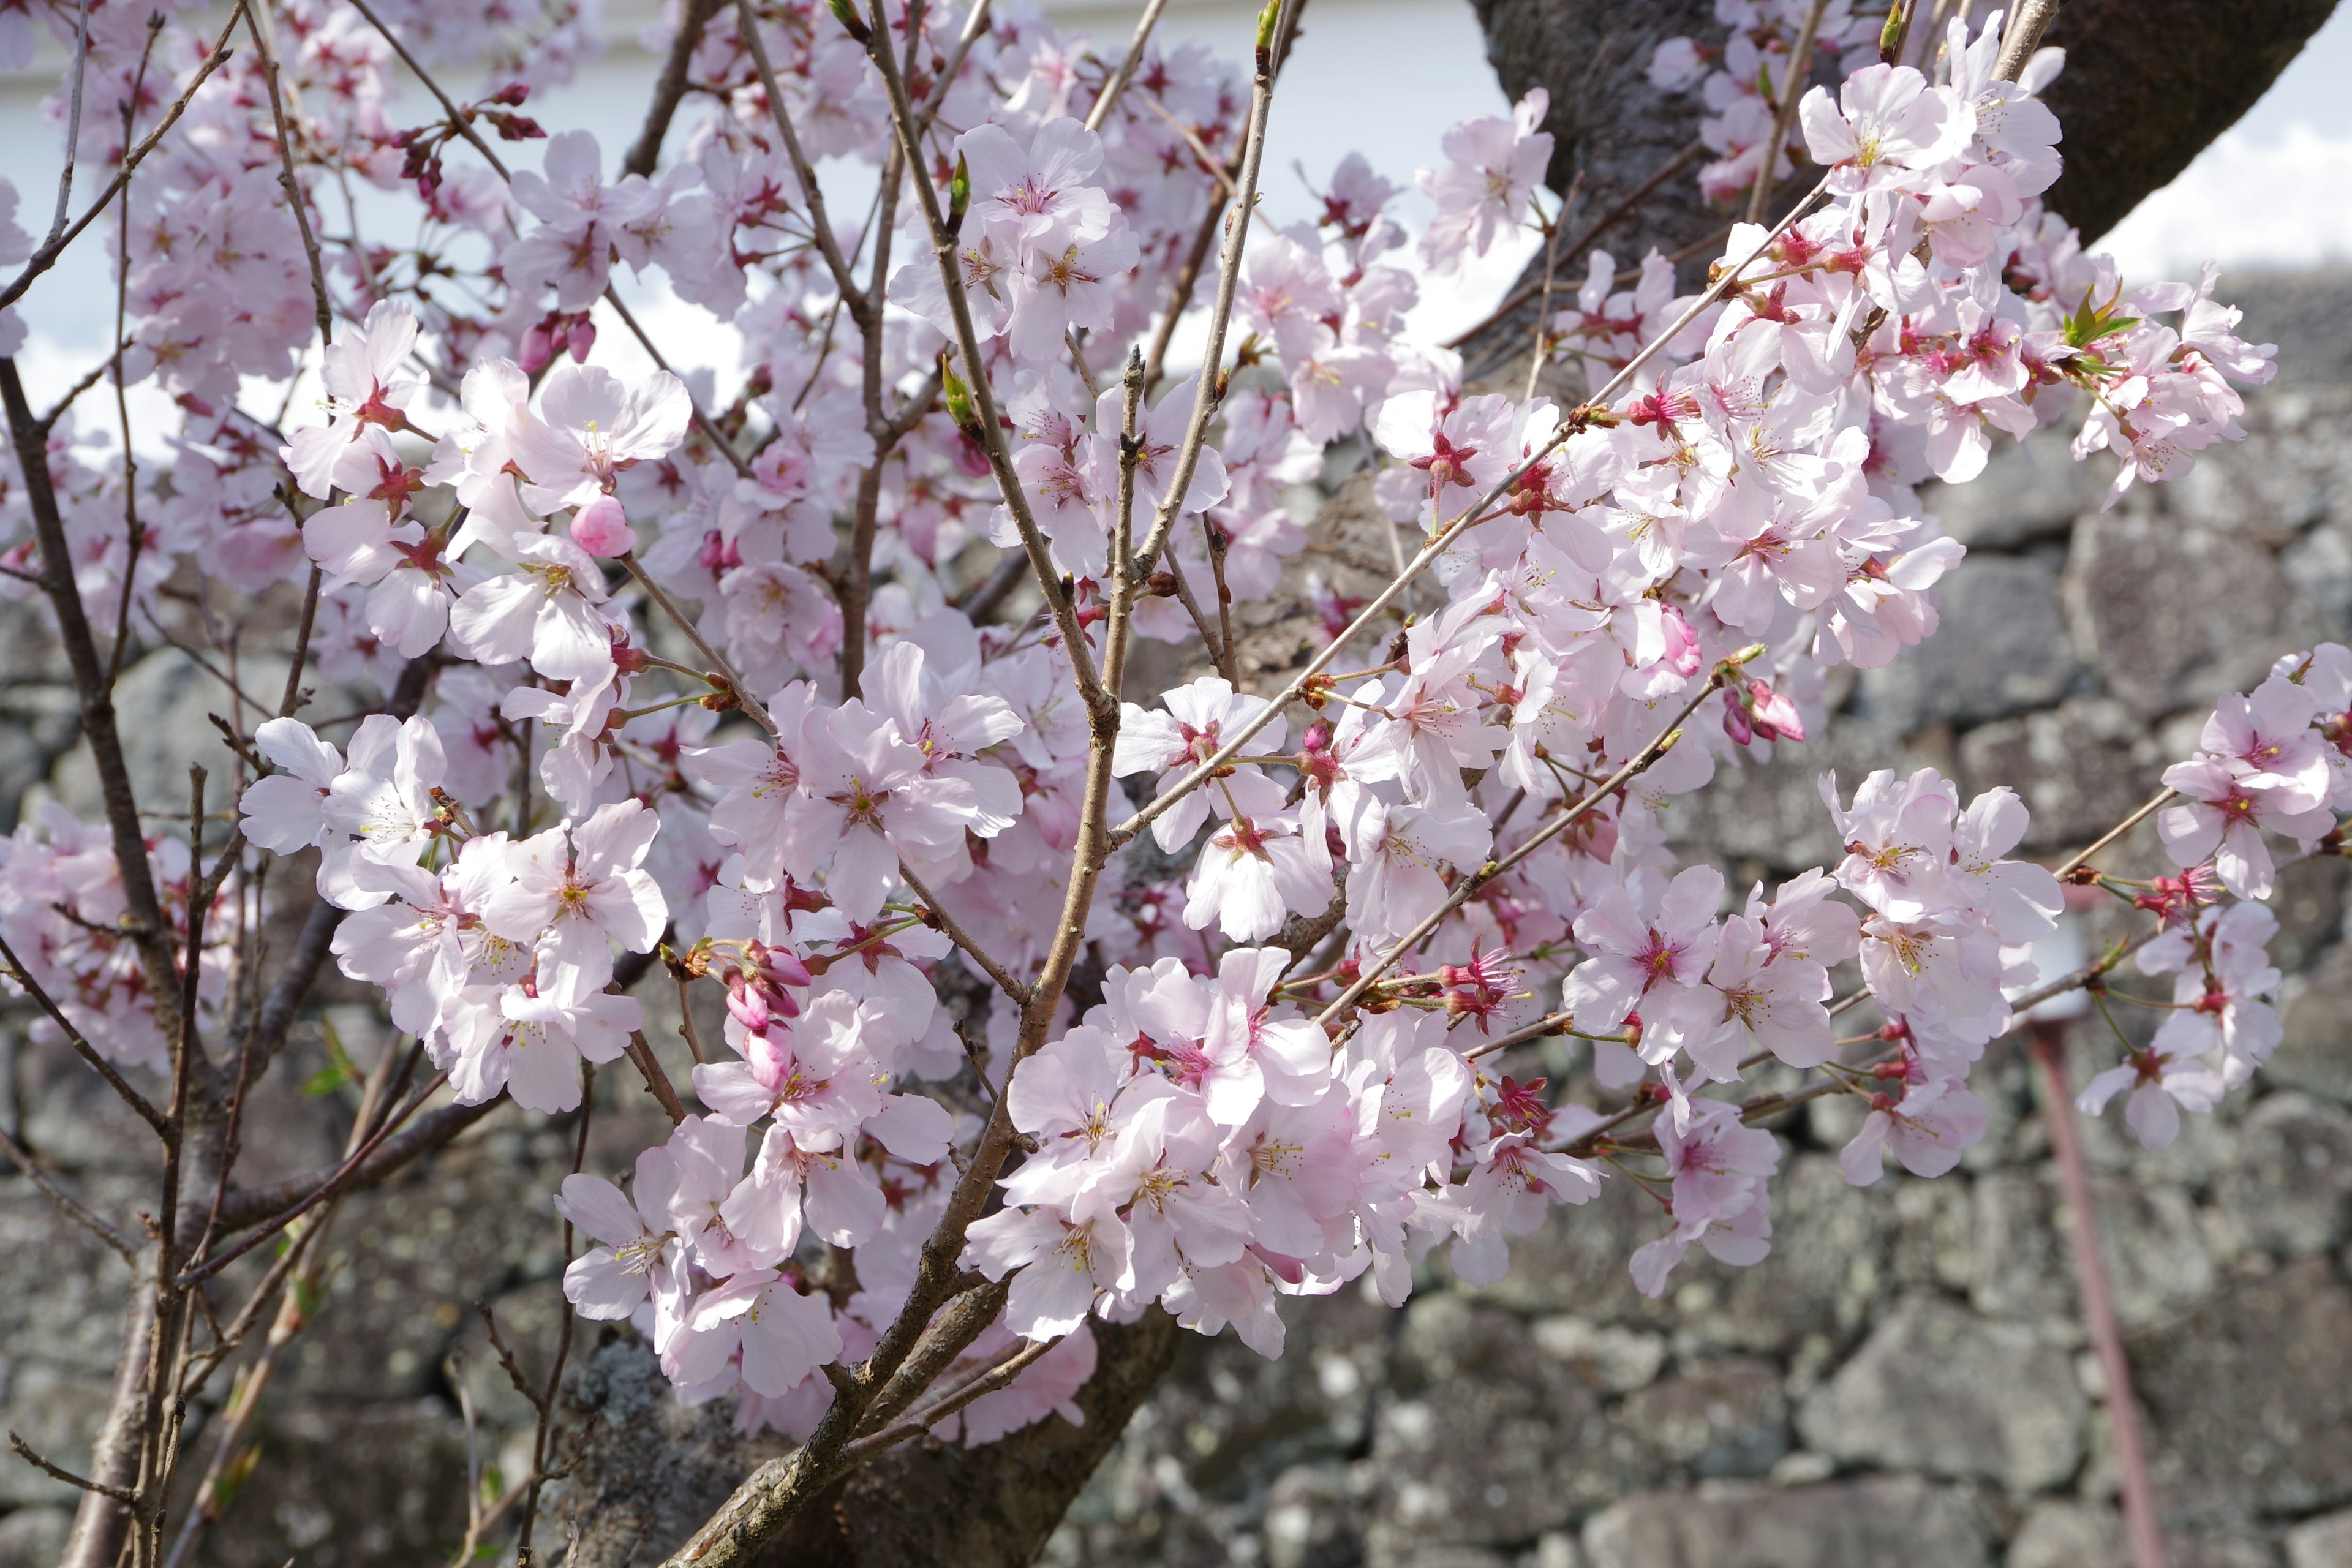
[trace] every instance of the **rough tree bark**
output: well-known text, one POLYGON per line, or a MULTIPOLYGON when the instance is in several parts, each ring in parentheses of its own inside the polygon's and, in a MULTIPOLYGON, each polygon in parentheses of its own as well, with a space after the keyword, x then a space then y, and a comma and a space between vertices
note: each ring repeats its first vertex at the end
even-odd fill
MULTIPOLYGON (((2105 231, 2251 107, 2333 10, 2336 0, 2070 0, 2049 37, 2070 49, 2070 66, 2048 98, 2067 126, 2067 171, 2048 199, 2089 237, 2105 231)), ((767 1560, 813 1568, 1012 1568, 1030 1561, 1175 1356, 1175 1325, 1156 1311, 1135 1328, 1097 1326, 1100 1368, 1078 1398, 1087 1421, 1078 1429, 1055 1417, 980 1450, 914 1443, 862 1470, 770 1550, 767 1560)), ((1473 0, 1500 84, 1515 99, 1538 84, 1551 90, 1549 127, 1559 142, 1549 181, 1560 191, 1582 172, 1581 212, 1598 215, 1643 184, 1696 136, 1697 103, 1653 89, 1642 71, 1659 40, 1714 29, 1712 0, 1473 0)), ((610 1471, 586 1458, 575 1487, 576 1568, 629 1561, 663 1531, 638 1514, 597 1525, 595 1510, 627 1508, 627 1476, 649 1470, 638 1426, 613 1448, 610 1471)), ((1626 263, 1654 247, 1670 254, 1717 231, 1729 216, 1705 205, 1688 168, 1670 177, 1595 241, 1626 263)), ((1483 379, 1529 351, 1532 304, 1502 318, 1463 346, 1472 379, 1483 379)), ((1583 258, 1561 257, 1561 276, 1580 277, 1583 258)), ((739 1458, 719 1492, 744 1467, 739 1458)))

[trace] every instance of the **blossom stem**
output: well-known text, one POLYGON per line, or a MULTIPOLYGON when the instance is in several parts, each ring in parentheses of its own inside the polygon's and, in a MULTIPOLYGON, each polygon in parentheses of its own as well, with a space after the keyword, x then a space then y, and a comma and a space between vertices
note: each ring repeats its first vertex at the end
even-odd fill
POLYGON ((921 152, 921 131, 916 124, 903 74, 887 42, 891 31, 877 5, 866 51, 882 76, 898 144, 926 223, 955 327, 956 343, 973 400, 978 438, 1013 519, 1024 552, 1062 637, 1080 689, 1090 709, 1117 706, 1098 675, 1069 593, 1058 576, 1026 490, 1013 465, 995 397, 978 341, 956 243, 921 152))
POLYGON ((1148 0, 1138 24, 1126 54, 1088 111, 1085 123, 1087 131, 1099 132, 1128 87, 1140 64, 1149 40, 1165 7, 1166 0, 1148 0))
POLYGON ((2168 786, 2084 849, 2072 857, 2055 870, 2055 875, 2062 882, 2084 866, 2095 857, 2158 809, 2176 797, 2177 792, 2168 786))
MULTIPOLYGON (((1180 516, 1211 425, 1221 402, 1223 350, 1237 288, 1243 256, 1254 214, 1275 77, 1271 51, 1263 49, 1257 58, 1234 210, 1220 255, 1218 288, 1211 311, 1191 419, 1157 515, 1130 567, 1130 573, 1150 575, 1180 516)), ((1299 0, 1267 0, 1277 20, 1285 8, 1295 8, 1299 0)))

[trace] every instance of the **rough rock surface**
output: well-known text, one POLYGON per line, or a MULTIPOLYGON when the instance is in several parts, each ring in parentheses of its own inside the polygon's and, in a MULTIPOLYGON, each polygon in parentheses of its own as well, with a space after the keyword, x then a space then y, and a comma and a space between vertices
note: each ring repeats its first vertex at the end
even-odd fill
MULTIPOLYGON (((1279 1568, 2074 1567, 2121 1563, 2102 1386, 2084 1350, 2041 1106, 2014 1043, 1995 1045, 1976 1079, 1994 1113, 1987 1142, 1948 1178, 1847 1187, 1832 1160, 1852 1116, 1827 1101, 1777 1125, 1788 1146, 1771 1259, 1745 1271, 1695 1260, 1659 1303, 1633 1291, 1623 1259, 1658 1226, 1654 1208, 1626 1184, 1516 1244, 1513 1275, 1481 1293, 1453 1287, 1436 1261, 1410 1309, 1392 1313, 1357 1292, 1289 1305, 1290 1350, 1280 1363, 1193 1336, 1044 1553, 1047 1563, 1139 1568, 1262 1563, 1279 1568), (1906 1366, 1906 1345, 1954 1344, 1956 1360, 1906 1366)), ((2143 800, 2210 698, 2314 637, 2352 636, 2352 277, 2323 275, 2224 288, 2250 304, 2250 335, 2283 342, 2281 384, 2252 401, 2246 445, 2209 451, 2189 480, 2096 512, 2101 488, 2047 436, 1935 506, 1972 551, 1927 665, 1846 684, 1828 732, 1694 805, 1685 837, 1743 882, 1830 852, 1816 774, 1936 763, 1973 788, 2012 782, 2034 810, 2033 853, 2063 852, 2143 800), (2260 615, 2221 607, 2221 582, 2259 590, 2260 615)), ((2287 1040, 2252 1092, 2149 1155, 2107 1121, 2084 1125, 2103 1227, 2179 1568, 2335 1568, 2352 1551, 2352 963, 2341 861, 2298 868, 2278 894, 2287 1040)), ((543 1200, 569 1163, 572 1124, 499 1111, 429 1170, 345 1205, 324 1302, 265 1401, 258 1465, 199 1561, 244 1568, 446 1562, 465 1529, 468 1404, 486 1492, 525 1472, 531 1412, 499 1373, 473 1303, 486 1299, 532 1378, 543 1377, 557 1336, 560 1233, 543 1200)), ((84 1459, 111 1363, 122 1267, 15 1173, 0 1175, 0 1421, 68 1467, 84 1459)), ((98 1207, 126 1221, 148 1190, 145 1136, 68 1056, 26 1041, 17 1014, 0 1026, 0 1120, 98 1207)), ((724 1436, 724 1411, 679 1412, 663 1417, 716 1466, 637 1496, 550 1497, 541 1542, 586 1542, 579 1560, 647 1562, 757 1449, 724 1436)), ((0 604, 0 826, 31 790, 83 791, 70 699, 26 611, 0 604)), ((341 1148, 350 1100, 292 1089, 327 1062, 313 1027, 269 1082, 271 1141, 247 1152, 257 1178, 318 1169, 341 1148)), ((72 1500, 60 1485, 0 1458, 0 1568, 53 1563, 72 1500)), ((205 697, 137 668, 125 681, 126 725, 153 768, 209 736, 205 697)), ((573 1351, 575 1410, 666 1397, 643 1385, 642 1351, 583 1326, 573 1351)), ((610 1076, 599 1083, 590 1165, 618 1169, 660 1126, 644 1095, 610 1076)), ((1318 525, 1326 577, 1352 593, 1389 559, 1376 524, 1341 504, 1318 525)), ((1253 671, 1289 667, 1307 642, 1297 621, 1245 605, 1242 657, 1253 671)), ((330 988, 338 1031, 362 1058, 374 1046, 358 993, 330 988)), ((2069 1068, 2077 1085, 2113 1055, 2084 1028, 2069 1068)), ((213 1391, 190 1438, 190 1478, 211 1457, 213 1391)))

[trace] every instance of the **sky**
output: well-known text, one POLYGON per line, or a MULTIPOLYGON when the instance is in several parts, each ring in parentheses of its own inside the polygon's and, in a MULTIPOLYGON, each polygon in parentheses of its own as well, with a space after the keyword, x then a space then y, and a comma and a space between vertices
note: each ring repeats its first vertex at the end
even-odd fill
MULTIPOLYGON (((2343 7, 2258 106, 2170 185, 2150 196, 2105 241, 2129 278, 2192 277, 2209 256, 2235 270, 2352 261, 2352 116, 2340 84, 2352 77, 2352 5, 2343 7)), ((1351 149, 1399 183, 1439 159, 1439 138, 1454 121, 1508 110, 1485 58, 1483 40, 1467 0, 1316 0, 1271 114, 1262 211, 1277 226, 1312 215, 1310 190, 1351 149)), ((42 279, 23 307, 32 337, 19 361, 36 399, 67 386, 104 346, 113 295, 104 267, 68 268, 42 279)), ((629 42, 643 0, 613 0, 608 16, 616 47, 572 83, 530 106, 551 130, 587 128, 601 135, 610 163, 635 127, 613 119, 611 105, 639 100, 654 65, 629 42)), ((37 226, 55 190, 58 134, 40 113, 58 64, 45 58, 47 73, 0 77, 0 171, 20 191, 20 221, 37 226)), ((675 359, 712 363, 723 389, 737 377, 728 334, 704 312, 669 298, 656 277, 624 287, 647 329, 677 349, 675 359)), ((1511 282, 1534 239, 1475 262, 1459 279, 1426 289, 1414 328, 1442 338, 1478 319, 1511 282)), ((1166 38, 1200 38, 1237 61, 1246 57, 1255 12, 1238 0, 1171 0, 1160 26, 1166 38)), ((1123 51, 1138 6, 1102 0, 1048 0, 1045 8, 1067 33, 1087 35, 1106 56, 1123 51)), ((599 354, 624 375, 650 368, 615 321, 603 333, 599 354)), ((826 175, 845 210, 862 210, 872 174, 838 163, 826 175)), ((1403 198, 1403 216, 1416 226, 1427 206, 1416 191, 1403 198)))

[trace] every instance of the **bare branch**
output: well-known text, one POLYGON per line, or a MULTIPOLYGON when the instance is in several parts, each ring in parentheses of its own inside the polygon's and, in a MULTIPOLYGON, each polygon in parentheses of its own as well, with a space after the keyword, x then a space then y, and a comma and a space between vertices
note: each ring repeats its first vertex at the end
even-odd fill
POLYGON ((4 1129, 0 1129, 0 1148, 63 1213, 120 1255, 128 1263, 134 1263, 139 1244, 77 1200, 35 1162, 31 1154, 4 1129))
POLYGON ((1098 132, 1128 87, 1139 65, 1150 36, 1168 0, 1148 0, 1126 54, 1090 110, 1085 122, 1087 131, 1098 132))
POLYGON ((662 145, 677 110, 688 89, 691 58, 721 0, 689 0, 684 7, 638 137, 622 163, 623 173, 650 177, 657 166, 662 145))
POLYGON ((0 959, 5 962, 9 975, 56 1023, 78 1054, 91 1065, 134 1112, 162 1137, 170 1138, 169 1126, 163 1116, 93 1047, 36 981, 4 939, 0 939, 0 959))
POLYGON ((12 1430, 8 1435, 11 1447, 20 1458, 57 1479, 79 1489, 110 1499, 129 1508, 143 1521, 148 1517, 141 1500, 129 1491, 85 1478, 55 1465, 32 1449, 20 1436, 12 1430))
POLYGON ((924 921, 942 932, 1016 1004, 1026 1005, 1030 999, 1030 990, 982 948, 978 942, 947 910, 910 868, 901 861, 898 867, 900 877, 926 907, 924 921))
POLYGON ((675 1125, 682 1122, 688 1114, 679 1097, 641 1032, 634 1031, 625 1053, 645 1081, 646 1089, 657 1101, 675 1125))
POLYGON ((1777 167, 1794 120, 1799 101, 1810 74, 1814 43, 1829 0, 1813 0, 1789 56, 1773 122, 1762 150, 1762 156, 1749 195, 1744 219, 1750 224, 1762 221, 1771 192, 1778 186, 1777 167))

